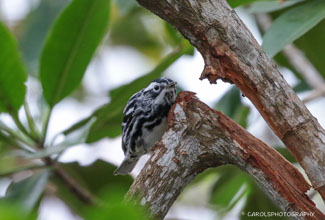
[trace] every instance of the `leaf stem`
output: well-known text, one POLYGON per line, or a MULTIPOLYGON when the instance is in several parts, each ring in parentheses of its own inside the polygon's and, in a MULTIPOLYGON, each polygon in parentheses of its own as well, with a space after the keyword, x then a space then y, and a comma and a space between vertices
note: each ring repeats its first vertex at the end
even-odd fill
POLYGON ((14 122, 19 130, 24 134, 31 139, 36 142, 38 142, 37 138, 33 136, 33 135, 29 133, 25 127, 21 122, 18 115, 18 112, 13 112, 15 113, 10 114, 14 122))
POLYGON ((6 143, 13 146, 14 147, 25 150, 26 151, 30 152, 34 152, 33 149, 30 148, 25 146, 26 145, 21 145, 18 141, 20 140, 16 140, 18 139, 11 136, 9 136, 4 133, 0 131, 0 139, 4 141, 6 143))
MULTIPOLYGON (((0 121, 0 130, 2 130, 6 132, 8 134, 14 139, 15 139, 28 146, 34 146, 34 143, 29 140, 26 139, 8 127, 2 123, 0 121)), ((24 145, 24 147, 21 147, 25 150, 27 150, 32 152, 34 151, 31 151, 28 147, 27 149, 24 145)), ((21 146, 20 144, 19 146, 21 146)))
POLYGON ((38 138, 36 139, 39 139, 40 133, 38 130, 34 120, 31 113, 28 103, 25 100, 24 104, 24 108, 26 116, 30 130, 31 131, 33 136, 36 137, 38 138))
POLYGON ((44 125, 42 129, 42 138, 40 146, 42 146, 44 149, 44 145, 45 143, 48 130, 49 123, 52 111, 52 108, 50 108, 50 109, 45 117, 45 121, 44 125))
POLYGON ((36 169, 49 167, 48 166, 43 164, 41 165, 30 165, 16 168, 6 171, 0 173, 0 177, 5 177, 22 171, 36 169))

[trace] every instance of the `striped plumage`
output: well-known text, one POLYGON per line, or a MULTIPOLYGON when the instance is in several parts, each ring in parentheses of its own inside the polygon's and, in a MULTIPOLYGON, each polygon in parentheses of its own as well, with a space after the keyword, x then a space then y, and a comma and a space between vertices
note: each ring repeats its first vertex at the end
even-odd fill
POLYGON ((173 80, 166 78, 158 78, 149 84, 147 87, 136 93, 130 98, 123 112, 124 116, 122 127, 122 148, 125 154, 125 158, 119 168, 113 174, 126 174, 132 171, 132 170, 141 156, 151 151, 156 141, 160 139, 164 132, 166 127, 167 115, 172 104, 175 102, 176 96, 175 82, 173 80))

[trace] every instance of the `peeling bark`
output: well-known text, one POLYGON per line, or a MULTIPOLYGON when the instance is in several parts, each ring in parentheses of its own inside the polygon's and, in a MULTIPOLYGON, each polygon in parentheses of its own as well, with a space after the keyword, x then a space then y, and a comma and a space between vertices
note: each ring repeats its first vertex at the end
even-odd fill
POLYGON ((261 188, 279 207, 288 212, 313 212, 315 216, 303 217, 297 219, 325 219, 324 215, 316 208, 314 204, 305 193, 310 187, 298 170, 275 150, 253 136, 229 118, 220 112, 210 108, 195 97, 194 93, 188 92, 181 92, 178 97, 176 103, 172 108, 169 114, 169 124, 161 142, 157 144, 151 156, 129 190, 128 196, 132 198, 137 197, 142 205, 148 206, 151 213, 154 217, 162 219, 178 196, 192 179, 201 172, 210 167, 215 167, 226 164, 233 164, 249 174, 258 184, 261 188))
POLYGON ((325 201, 325 132, 287 83, 279 72, 276 66, 268 57, 232 8, 227 4, 226 0, 162 0, 158 1, 148 0, 136 0, 143 6, 159 16, 171 24, 201 52, 205 62, 205 67, 200 79, 206 78, 212 83, 216 83, 217 78, 236 84, 243 94, 250 99, 275 133, 289 149, 306 172, 314 187, 321 195, 325 201))

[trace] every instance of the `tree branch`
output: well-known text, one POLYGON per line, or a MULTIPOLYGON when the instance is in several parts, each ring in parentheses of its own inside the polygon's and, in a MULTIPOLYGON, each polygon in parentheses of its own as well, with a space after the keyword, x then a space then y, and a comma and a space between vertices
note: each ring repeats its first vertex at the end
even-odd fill
POLYGON ((158 1, 146 0, 136 0, 143 6, 159 16, 171 24, 198 49, 204 58, 205 64, 201 79, 207 78, 212 83, 216 83, 217 78, 235 83, 244 95, 250 99, 275 133, 289 149, 304 169, 311 181, 313 186, 325 200, 325 132, 280 74, 275 65, 268 57, 235 12, 225 0, 208 0, 204 1, 186 0, 162 0, 158 1))
POLYGON ((314 213, 314 217, 306 217, 301 219, 324 219, 325 217, 315 206, 305 193, 310 187, 299 171, 276 151, 250 134, 229 118, 216 110, 210 108, 195 97, 194 93, 188 92, 181 92, 178 97, 176 103, 172 108, 169 114, 169 125, 161 141, 155 148, 153 153, 140 173, 135 180, 128 193, 128 197, 133 198, 137 196, 141 204, 148 206, 153 216, 162 219, 178 196, 189 182, 199 173, 210 167, 215 167, 226 164, 233 164, 252 176, 266 194, 281 208, 285 211, 314 213))
MULTIPOLYGON (((52 166, 54 169, 54 173, 58 179, 62 181, 62 182, 72 194, 73 193, 79 200, 88 205, 93 205, 100 204, 100 201, 91 193, 85 188, 81 185, 60 166, 60 164, 55 161, 51 158, 50 157, 46 157, 42 159, 47 166, 52 166)), ((45 146, 41 146, 42 148, 45 146)))
POLYGON ((57 165, 56 163, 54 172, 56 175, 66 186, 78 199, 88 205, 91 205, 100 204, 100 201, 93 195, 87 190, 79 184, 76 180, 69 176, 69 174, 65 172, 62 168, 60 168, 58 164, 57 165))

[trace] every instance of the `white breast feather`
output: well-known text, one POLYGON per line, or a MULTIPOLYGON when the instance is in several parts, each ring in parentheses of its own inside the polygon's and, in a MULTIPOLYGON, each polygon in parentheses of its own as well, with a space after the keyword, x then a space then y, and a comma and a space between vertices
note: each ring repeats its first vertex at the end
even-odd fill
POLYGON ((165 131, 167 123, 167 117, 164 117, 159 125, 155 127, 150 131, 148 129, 144 128, 143 130, 143 134, 144 146, 147 152, 150 152, 155 143, 160 140, 162 136, 165 131))

